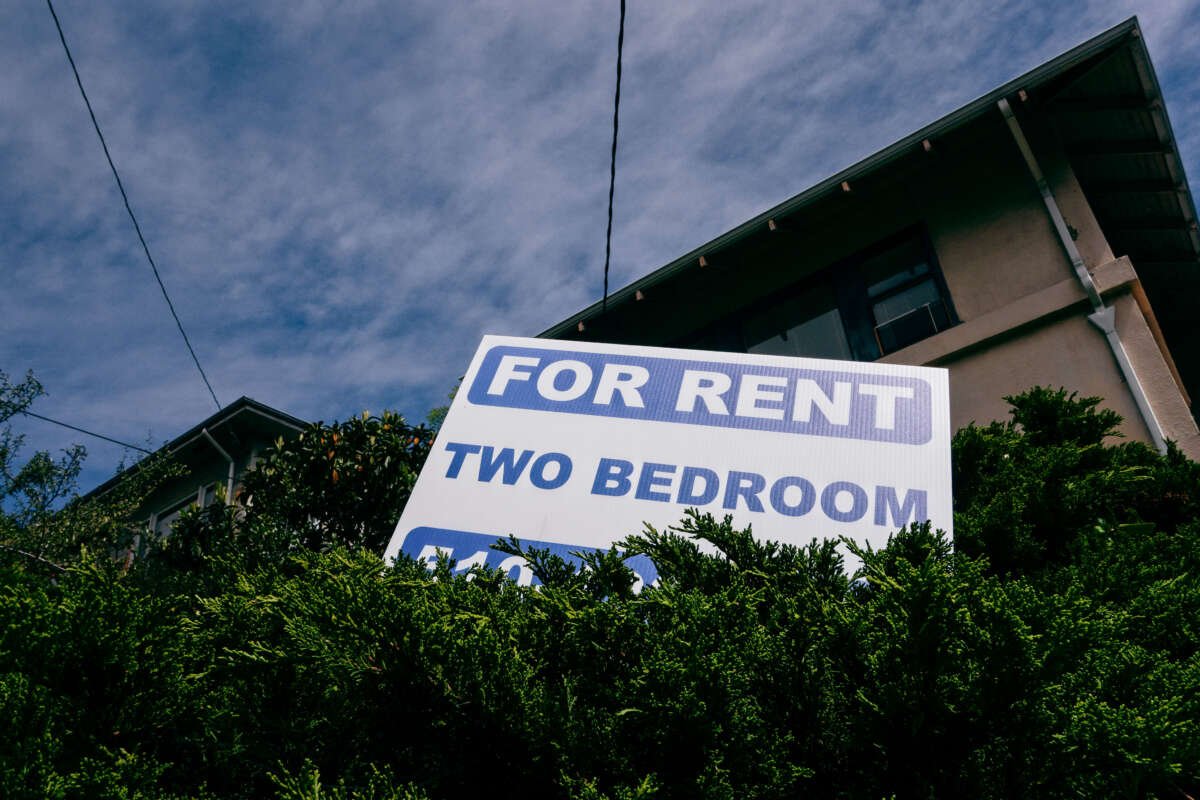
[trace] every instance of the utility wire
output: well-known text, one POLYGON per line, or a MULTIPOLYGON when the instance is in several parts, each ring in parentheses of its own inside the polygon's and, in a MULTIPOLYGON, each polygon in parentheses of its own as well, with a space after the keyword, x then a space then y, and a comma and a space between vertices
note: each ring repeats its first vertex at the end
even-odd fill
POLYGON ((620 0, 620 22, 619 27, 614 108, 613 131, 610 171, 610 184, 608 200, 608 212, 602 308, 602 313, 607 311, 608 281, 611 251, 611 242, 617 147, 620 92, 622 65, 623 39, 626 7, 625 0, 620 0))
POLYGON ((23 410, 18 413, 48 422, 100 439, 131 449, 139 451, 150 455, 152 451, 136 445, 131 444, 106 436, 66 423, 32 412, 23 410))
POLYGON ((78 71, 66 41, 62 27, 51 0, 46 1, 54 21, 63 47, 107 160, 142 248, 187 348, 217 408, 221 406, 201 365, 171 301, 130 204, 127 194, 115 166, 93 110, 85 91, 78 71))

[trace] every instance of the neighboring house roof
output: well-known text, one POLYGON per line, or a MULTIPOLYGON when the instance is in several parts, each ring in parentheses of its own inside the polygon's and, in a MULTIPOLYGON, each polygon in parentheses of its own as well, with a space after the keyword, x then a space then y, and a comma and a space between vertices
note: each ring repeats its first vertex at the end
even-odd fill
MULTIPOLYGON (((700 257, 712 257, 752 236, 764 235, 817 202, 843 192, 843 184, 852 185, 889 164, 923 153, 926 145, 984 115, 995 114, 1000 125, 999 99, 1008 99, 1026 113, 1050 117, 1068 159, 1114 253, 1129 256, 1143 283, 1189 392, 1200 397, 1200 341, 1193 329, 1195 299, 1200 296, 1200 237, 1195 206, 1137 18, 1133 17, 970 103, 609 295, 609 308, 640 299, 640 293, 684 271, 700 268, 700 257)), ((550 338, 570 337, 578 325, 602 318, 602 304, 598 301, 540 334, 550 338)))
MULTIPOLYGON (((303 430, 309 423, 247 397, 243 396, 169 442, 157 451, 181 456, 191 448, 199 444, 210 447, 205 433, 222 442, 224 447, 232 450, 249 431, 274 431, 277 435, 287 430, 298 432, 303 430)), ((116 475, 83 496, 86 500, 103 496, 140 467, 136 464, 128 469, 116 475)))

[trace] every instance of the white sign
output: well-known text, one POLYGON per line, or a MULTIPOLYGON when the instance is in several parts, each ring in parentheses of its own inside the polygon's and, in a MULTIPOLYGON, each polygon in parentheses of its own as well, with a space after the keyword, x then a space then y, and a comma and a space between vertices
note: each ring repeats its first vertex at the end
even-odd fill
MULTIPOLYGON (((947 370, 897 365, 491 336, 485 336, 455 397, 384 557, 389 562, 402 551, 431 564, 440 550, 457 559, 459 571, 476 564, 502 568, 523 584, 533 578, 523 560, 490 550, 491 543, 512 533, 525 543, 561 554, 604 547, 652 524, 660 530, 678 523, 689 506, 720 516, 732 513, 736 526, 752 526, 757 537, 803 546, 815 538, 844 536, 878 548, 903 524, 931 520, 939 528, 952 532, 949 402, 947 370)), ((627 562, 646 584, 656 579, 654 567, 644 556, 627 562)))

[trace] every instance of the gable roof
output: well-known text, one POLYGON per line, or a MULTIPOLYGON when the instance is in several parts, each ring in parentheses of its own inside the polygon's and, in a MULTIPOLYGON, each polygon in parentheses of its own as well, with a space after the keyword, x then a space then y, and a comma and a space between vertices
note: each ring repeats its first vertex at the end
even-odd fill
MULTIPOLYGON (((1196 210, 1157 81, 1136 16, 1018 77, 693 250, 609 295, 608 309, 634 301, 640 292, 699 265, 701 256, 711 256, 752 236, 767 235, 770 225, 804 213, 812 204, 841 192, 843 181, 852 184, 888 165, 921 152, 926 139, 932 142, 990 113, 1000 118, 997 101, 1010 98, 1029 114, 1050 116, 1081 186, 1115 255, 1128 255, 1138 271, 1189 392, 1200 397, 1200 341, 1191 324, 1193 298, 1200 296, 1200 241, 1196 210)), ((580 324, 602 318, 602 303, 596 302, 538 335, 549 338, 573 338, 580 324)))
MULTIPOLYGON (((224 431, 236 441, 237 435, 233 427, 243 422, 255 422, 260 424, 265 421, 269 427, 302 431, 309 423, 273 408, 246 396, 242 396, 166 444, 156 452, 171 454, 179 454, 205 436, 205 432, 215 435, 224 431)), ((89 499, 102 496, 139 469, 139 464, 135 464, 83 495, 81 499, 89 499)))

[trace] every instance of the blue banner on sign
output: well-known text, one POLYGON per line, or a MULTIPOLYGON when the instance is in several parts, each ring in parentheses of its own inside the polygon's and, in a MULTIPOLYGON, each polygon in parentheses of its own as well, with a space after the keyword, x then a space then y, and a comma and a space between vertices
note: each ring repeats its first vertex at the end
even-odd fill
MULTIPOLYGON (((500 536, 429 527, 416 527, 407 534, 401 550, 416 559, 432 564, 439 550, 458 562, 455 571, 463 572, 475 565, 502 570, 521 585, 540 585, 523 558, 494 550, 491 546, 500 536)), ((596 548, 523 539, 519 542, 525 548, 547 549, 552 553, 577 566, 583 562, 577 553, 596 552, 596 548)), ((653 584, 658 578, 657 570, 648 556, 638 555, 625 559, 625 563, 646 586, 653 584)))
POLYGON ((507 346, 495 346, 486 353, 467 393, 472 404, 587 415, 919 445, 932 439, 932 390, 927 382, 918 378, 829 370, 507 346))

